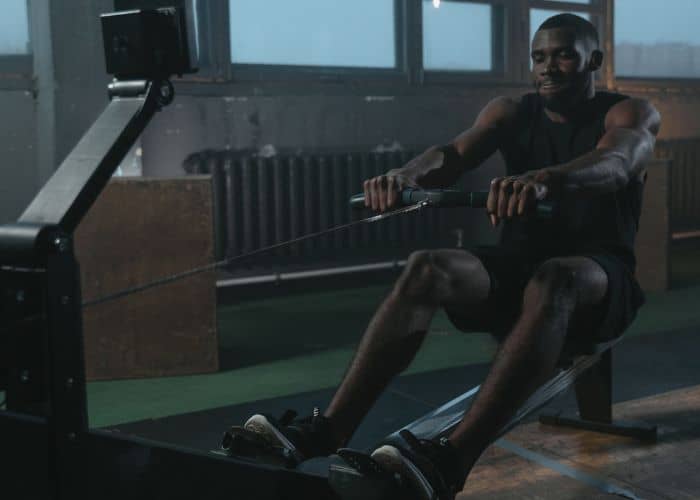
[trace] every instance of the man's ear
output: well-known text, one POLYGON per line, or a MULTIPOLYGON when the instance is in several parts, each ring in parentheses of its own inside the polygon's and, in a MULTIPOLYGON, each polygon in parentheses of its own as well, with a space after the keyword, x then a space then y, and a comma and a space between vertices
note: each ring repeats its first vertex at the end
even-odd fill
POLYGON ((589 62, 589 70, 594 71, 599 70, 602 65, 603 59, 603 55, 602 51, 595 49, 591 54, 589 62))

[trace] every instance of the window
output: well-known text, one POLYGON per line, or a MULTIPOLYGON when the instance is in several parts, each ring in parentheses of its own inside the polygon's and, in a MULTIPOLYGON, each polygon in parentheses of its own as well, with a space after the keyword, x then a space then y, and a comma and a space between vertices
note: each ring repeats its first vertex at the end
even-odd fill
POLYGON ((27 55, 31 53, 28 21, 27 4, 27 0, 4 0, 2 6, 3 13, 0 17, 0 55, 27 55))
POLYGON ((493 31, 493 6, 488 4, 469 3, 450 1, 423 0, 422 5, 423 33, 423 69, 431 71, 490 71, 494 70, 493 31))
POLYGON ((396 35, 393 0, 353 0, 349 3, 324 0, 269 0, 265 1, 229 0, 230 26, 230 46, 231 62, 235 64, 254 64, 327 67, 382 68, 394 69, 397 65, 396 50, 396 35))
MULTIPOLYGON (((692 21, 700 17, 700 0, 561 0, 351 0, 270 0, 260 1, 244 0, 212 1, 186 0, 193 2, 198 20, 197 46, 200 57, 200 79, 210 77, 216 81, 266 81, 309 80, 343 82, 347 78, 391 81, 408 86, 435 83, 485 82, 493 80, 522 83, 528 80, 530 51, 525 42, 548 17, 565 12, 576 14, 592 22, 598 29, 602 49, 608 36, 615 34, 615 53, 606 55, 603 66, 598 73, 599 81, 614 85, 613 76, 640 78, 700 78, 700 32, 692 21), (615 26, 605 27, 608 8, 614 8, 615 26), (523 25, 518 21, 529 17, 529 22, 523 25)), ((25 1, 12 0, 16 5, 25 1)))
POLYGON ((614 17, 615 61, 615 72, 618 77, 651 78, 700 78, 700 32, 697 21, 700 17, 700 3, 696 0, 668 0, 661 2, 657 0, 616 0, 614 17))

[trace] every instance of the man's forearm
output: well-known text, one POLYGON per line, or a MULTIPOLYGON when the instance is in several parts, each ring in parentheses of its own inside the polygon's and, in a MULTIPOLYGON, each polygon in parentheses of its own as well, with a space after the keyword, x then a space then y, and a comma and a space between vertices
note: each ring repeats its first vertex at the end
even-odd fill
POLYGON ((445 188, 453 185, 459 178, 463 170, 462 160, 456 152, 453 154, 443 152, 439 146, 433 146, 409 162, 402 168, 391 171, 391 173, 399 173, 406 176, 423 188, 445 188))
POLYGON ((567 163, 544 169, 551 172, 554 186, 564 195, 595 195, 613 192, 627 185, 630 179, 637 174, 643 164, 651 155, 653 148, 653 138, 652 141, 640 141, 627 147, 603 148, 596 149, 567 163))
POLYGON ((552 186, 560 195, 593 196, 613 192, 626 185, 628 179, 626 165, 627 160, 619 152, 602 150, 595 150, 567 163, 543 169, 552 174, 552 186))

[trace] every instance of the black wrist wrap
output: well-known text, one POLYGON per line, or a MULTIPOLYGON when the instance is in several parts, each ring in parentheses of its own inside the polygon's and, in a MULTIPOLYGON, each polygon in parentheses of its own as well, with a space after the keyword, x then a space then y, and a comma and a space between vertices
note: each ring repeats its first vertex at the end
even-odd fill
POLYGON ((443 152, 444 156, 443 161, 443 166, 447 166, 449 168, 456 167, 460 167, 463 162, 463 158, 456 149, 453 144, 448 144, 443 146, 437 147, 439 151, 443 152))

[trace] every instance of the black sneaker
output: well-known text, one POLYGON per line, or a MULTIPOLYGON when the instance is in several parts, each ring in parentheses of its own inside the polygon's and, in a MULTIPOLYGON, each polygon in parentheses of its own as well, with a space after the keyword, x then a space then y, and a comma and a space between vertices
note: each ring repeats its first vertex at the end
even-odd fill
POLYGON ((333 439, 329 419, 319 414, 318 409, 314 409, 314 415, 295 420, 296 412, 288 410, 278 419, 262 414, 257 414, 250 417, 243 426, 244 430, 257 434, 274 447, 283 449, 284 453, 290 456, 296 464, 314 457, 327 456, 335 452, 337 448, 333 439))
POLYGON ((457 452, 446 439, 440 441, 420 440, 407 430, 403 430, 399 433, 405 442, 401 445, 387 444, 379 447, 370 455, 373 459, 388 471, 399 475, 403 483, 414 493, 417 500, 453 500, 457 492, 462 490, 465 478, 460 472, 460 460, 457 452))

